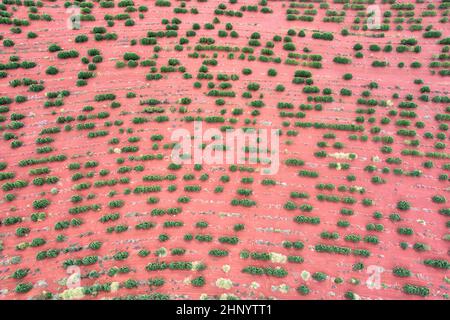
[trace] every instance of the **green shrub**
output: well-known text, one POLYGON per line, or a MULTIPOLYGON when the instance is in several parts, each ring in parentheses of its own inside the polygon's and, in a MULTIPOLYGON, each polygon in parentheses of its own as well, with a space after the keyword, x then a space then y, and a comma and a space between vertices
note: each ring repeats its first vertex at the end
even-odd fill
POLYGON ((17 279, 21 279, 28 275, 28 274, 30 270, 29 268, 26 268, 22 269, 17 269, 11 276, 12 278, 17 279))
POLYGON ((81 34, 83 35, 77 35, 75 38, 75 43, 83 43, 88 41, 88 36, 86 35, 81 34))
POLYGON ((221 257, 228 256, 229 252, 226 250, 216 249, 214 249, 209 251, 209 255, 217 257, 221 257))
POLYGON ((137 53, 130 52, 126 52, 123 57, 124 60, 127 61, 134 60, 138 60, 140 59, 139 55, 135 54, 137 53))
POLYGON ((355 300, 356 298, 355 292, 354 294, 352 291, 347 291, 344 295, 345 298, 351 300, 355 300))
POLYGON ((273 77, 275 77, 277 75, 277 71, 274 69, 269 69, 268 72, 268 76, 273 77))
POLYGON ((15 44, 13 40, 9 39, 5 39, 4 41, 3 39, 3 46, 8 47, 13 47, 15 44))

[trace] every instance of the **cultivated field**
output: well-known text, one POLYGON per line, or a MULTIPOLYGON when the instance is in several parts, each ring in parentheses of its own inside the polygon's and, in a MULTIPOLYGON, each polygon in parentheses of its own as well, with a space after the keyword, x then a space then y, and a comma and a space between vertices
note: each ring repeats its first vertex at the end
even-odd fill
MULTIPOLYGON (((305 1, 232 0, 147 0, 97 1, 1 0, 0 13, 0 299, 449 299, 450 161, 450 80, 450 1, 351 0, 305 1), (175 163, 171 155, 179 147, 170 135, 184 128, 194 137, 194 126, 200 123, 205 131, 214 127, 218 136, 231 129, 250 133, 259 130, 276 130, 280 143, 268 145, 272 155, 279 157, 280 167, 274 175, 264 175, 269 166, 254 148, 246 147, 244 163, 175 163)), ((214 142, 216 151, 225 147, 223 141, 205 138, 202 143, 192 145, 199 150, 214 142)))

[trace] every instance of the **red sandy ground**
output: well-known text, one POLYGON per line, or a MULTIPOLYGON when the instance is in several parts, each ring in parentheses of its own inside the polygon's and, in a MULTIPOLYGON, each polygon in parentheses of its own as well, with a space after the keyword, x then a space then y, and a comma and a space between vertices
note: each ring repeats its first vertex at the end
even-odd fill
MULTIPOLYGON (((53 22, 34 21, 18 35, 11 34, 7 25, 0 25, 1 34, 16 41, 13 48, 2 47, 1 60, 4 64, 12 53, 37 64, 37 68, 12 70, 0 82, 0 96, 29 95, 29 102, 11 105, 11 112, 26 114, 20 139, 25 145, 12 151, 7 141, 0 141, 0 160, 10 164, 6 170, 16 172, 16 179, 33 180, 28 174, 30 167, 21 168, 16 164, 23 159, 37 157, 35 140, 42 128, 56 126, 56 118, 61 115, 77 117, 85 105, 95 106, 94 112, 109 111, 110 119, 96 120, 96 130, 101 130, 105 120, 124 120, 123 128, 135 128, 134 134, 119 134, 119 127, 103 128, 111 133, 105 137, 87 139, 87 130, 66 132, 54 135, 54 154, 66 154, 69 160, 32 167, 48 166, 60 178, 58 195, 50 195, 51 185, 37 187, 32 185, 16 191, 17 199, 13 203, 0 202, 0 217, 19 216, 26 218, 20 225, 32 229, 25 239, 14 235, 17 225, 0 227, 0 235, 5 247, 0 255, 0 299, 24 299, 38 296, 43 292, 61 293, 68 288, 58 282, 68 276, 61 263, 66 259, 98 254, 102 262, 81 268, 83 273, 93 270, 106 271, 113 266, 130 266, 132 273, 110 277, 104 273, 97 279, 81 279, 81 286, 132 279, 144 282, 136 289, 121 288, 116 293, 99 293, 96 299, 157 292, 168 294, 173 298, 198 299, 202 293, 215 298, 226 292, 242 299, 272 298, 279 299, 343 299, 346 291, 356 292, 362 299, 422 299, 404 294, 401 289, 405 283, 426 286, 431 290, 428 299, 442 299, 449 289, 444 280, 447 271, 423 265, 423 259, 448 259, 448 243, 441 239, 446 233, 446 218, 437 211, 446 205, 433 204, 431 197, 437 194, 445 195, 448 184, 437 179, 445 160, 434 160, 434 169, 423 169, 421 164, 426 158, 402 157, 404 170, 422 169, 425 174, 420 178, 380 174, 388 182, 380 187, 369 182, 372 175, 363 170, 374 157, 400 157, 401 150, 408 147, 396 133, 395 120, 382 128, 381 135, 393 135, 395 139, 392 155, 383 155, 379 150, 382 144, 372 142, 367 121, 363 124, 369 137, 367 142, 349 141, 350 132, 336 131, 336 140, 345 144, 344 152, 358 155, 347 172, 328 169, 328 163, 340 160, 313 157, 313 153, 320 150, 316 145, 329 130, 294 128, 292 118, 290 128, 282 128, 276 105, 280 101, 293 103, 296 109, 307 100, 301 85, 291 84, 295 69, 311 70, 316 87, 332 89, 335 102, 323 104, 323 111, 308 111, 304 121, 334 123, 355 123, 356 100, 371 80, 377 82, 380 88, 372 90, 372 98, 388 101, 396 91, 402 98, 410 92, 419 106, 415 111, 427 127, 417 130, 421 151, 434 151, 433 142, 422 138, 424 131, 438 132, 438 122, 433 119, 436 113, 444 113, 445 105, 418 101, 420 85, 413 85, 413 79, 422 79, 432 90, 431 96, 448 94, 448 78, 430 74, 428 65, 441 48, 435 39, 423 39, 422 32, 398 31, 385 32, 385 37, 377 39, 360 35, 340 36, 340 30, 345 26, 349 28, 357 12, 348 10, 343 24, 321 22, 325 10, 319 10, 314 22, 286 21, 285 11, 290 3, 283 1, 268 2, 273 14, 245 12, 243 18, 218 16, 221 22, 214 30, 204 30, 203 25, 214 18, 214 10, 221 1, 210 0, 205 3, 187 2, 187 7, 198 7, 199 14, 174 15, 173 9, 179 2, 173 0, 170 8, 155 7, 153 1, 135 1, 136 7, 143 4, 150 8, 140 20, 137 13, 130 13, 137 24, 126 28, 120 20, 107 32, 116 32, 119 40, 96 42, 89 32, 95 26, 106 26, 103 15, 122 13, 124 8, 102 9, 97 6, 92 10, 98 21, 82 23, 81 30, 67 30, 64 9, 60 2, 46 2, 39 12, 51 14, 53 22), (149 137, 157 132, 165 136, 162 144, 169 143, 170 133, 177 127, 193 130, 193 124, 180 122, 183 114, 167 112, 171 122, 132 125, 131 118, 143 115, 138 100, 152 98, 168 101, 167 106, 179 106, 177 99, 191 97, 190 114, 199 107, 204 110, 203 114, 219 115, 219 110, 242 107, 247 111, 236 126, 243 126, 244 117, 251 118, 247 100, 240 97, 249 82, 258 82, 261 86, 254 99, 263 92, 265 105, 261 110, 257 127, 266 128, 262 121, 271 121, 270 127, 297 130, 298 137, 281 136, 281 160, 296 157, 306 161, 302 169, 318 170, 321 176, 315 179, 298 177, 298 168, 281 165, 279 173, 272 177, 278 182, 276 186, 263 186, 260 182, 265 176, 225 170, 217 171, 220 166, 206 166, 198 173, 191 164, 176 172, 167 171, 170 150, 152 151, 149 137), (229 60, 223 52, 218 53, 218 67, 209 66, 210 73, 240 74, 240 81, 231 81, 237 98, 225 98, 226 106, 214 106, 215 97, 206 97, 206 79, 200 90, 192 87, 202 60, 187 57, 200 37, 215 37, 217 45, 246 46, 252 32, 260 32, 262 46, 276 35, 284 37, 289 28, 306 31, 306 38, 292 37, 299 54, 304 46, 323 56, 323 69, 253 61, 229 60), (196 21, 203 26, 180 53, 172 49, 179 38, 160 38, 157 43, 165 49, 158 53, 157 66, 166 65, 169 58, 177 58, 194 79, 184 80, 181 73, 169 73, 167 79, 146 82, 147 67, 115 69, 115 63, 127 52, 136 52, 143 60, 153 56, 152 46, 129 45, 131 39, 140 39, 150 30, 164 30, 161 19, 176 17, 182 20, 178 34, 183 35, 196 21), (129 156, 108 153, 110 138, 121 138, 119 147, 130 144, 125 140, 132 135, 141 137, 138 154, 165 153, 163 161, 134 162, 126 161, 123 165, 145 165, 145 172, 124 174, 132 179, 130 185, 96 188, 78 192, 72 190, 72 185, 86 180, 72 182, 68 162, 95 160, 99 162, 93 182, 101 169, 110 169, 107 179, 118 178, 116 158, 129 156), (359 202, 351 206, 316 201, 316 194, 329 192, 315 190, 316 183, 327 183, 363 186, 367 194, 352 194, 359 202), (83 201, 80 205, 102 203, 102 211, 79 214, 85 224, 60 231, 54 231, 55 222, 73 218, 68 212, 73 194, 87 195, 92 192, 98 194, 96 199, 83 201), (88 68, 79 61, 89 48, 99 48, 104 59, 86 87, 75 87, 78 72, 88 68), (305 262, 280 264, 239 258, 239 252, 243 249, 303 256, 305 262), (152 217, 149 212, 154 208, 177 207, 185 184, 201 184, 202 192, 188 194, 192 199, 177 217, 152 217), (145 271, 147 263, 157 261, 203 261, 208 267, 203 271, 145 271), (72 245, 86 246, 93 240, 103 241, 103 247, 96 252, 86 249, 73 253, 61 253, 57 258, 37 261, 35 257, 38 251, 54 248, 64 249, 72 245), (314 252, 314 247, 318 242, 371 250, 368 258, 314 252), (377 246, 366 243, 352 244, 342 240, 346 234, 372 234, 364 229, 367 223, 382 223, 386 230, 376 233, 381 241, 377 246), (164 191, 157 194, 161 201, 155 205, 146 204, 147 195, 122 195, 124 188, 145 184, 161 184, 164 191), (384 267, 381 289, 369 289, 364 283, 370 275, 365 270, 352 272, 352 264, 362 261, 366 267, 372 265, 384 267), (247 265, 264 266, 281 266, 289 272, 286 278, 248 275, 240 271, 247 265), (292 201, 313 204, 313 212, 286 211, 283 207, 292 191, 309 192, 310 199, 292 201), (230 203, 239 187, 252 188, 257 206, 251 208, 233 207, 230 203), (31 205, 43 190, 52 203, 45 211, 48 219, 35 223, 28 218, 35 211, 31 205), (9 80, 23 77, 44 80, 45 90, 35 94, 28 93, 25 87, 10 88, 9 80), (67 89, 71 92, 62 108, 43 108, 45 92, 67 89), (417 37, 422 53, 394 53, 401 38, 417 37), (51 43, 58 43, 64 50, 75 49, 80 52, 80 58, 61 60, 46 50, 51 43), (400 199, 411 202, 411 210, 401 214, 403 221, 394 223, 388 219, 400 199), (176 173, 177 181, 157 183, 142 182, 142 175, 176 173), (159 247, 187 249, 185 256, 157 258, 153 254, 159 247), (206 233, 215 237, 212 243, 187 242, 182 239, 185 233, 206 233), (94 102, 94 96, 101 93, 115 93, 122 107, 110 109, 109 102, 94 102), (17 252, 16 245, 37 237, 45 238, 45 246, 17 252), (321 217, 320 225, 295 224, 293 217, 301 214, 321 217), (240 35, 237 39, 217 37, 217 30, 224 30, 228 21, 240 35), (302 280, 300 272, 324 272, 329 276, 326 281, 302 280), (331 31, 335 38, 332 42, 311 39, 312 30, 331 31), (394 48, 392 53, 372 53, 367 49, 371 43, 382 46, 390 42, 394 48), (163 287, 152 290, 144 283, 148 278, 157 276, 167 279, 163 287), (197 178, 206 171, 210 176, 209 181, 183 182, 182 175, 193 172, 197 178), (396 278, 391 272, 396 265, 407 268, 414 274, 409 278, 396 278), (22 281, 34 283, 34 289, 21 295, 14 292, 15 285, 22 281), (121 212, 121 219, 105 224, 98 222, 98 217, 111 212, 121 212), (220 194, 213 193, 222 174, 230 174, 231 180, 220 194), (30 274, 21 281, 8 277, 18 268, 31 268, 30 274), (206 285, 200 288, 184 283, 183 279, 205 276, 206 285), (127 232, 109 234, 104 231, 110 225, 125 224, 130 227, 127 232), (239 245, 225 245, 218 242, 218 237, 234 235, 240 238, 239 245), (158 226, 146 231, 135 230, 133 225, 143 221, 154 221, 158 226), (229 248, 229 257, 213 258, 207 252, 216 248, 229 248), (335 64, 332 60, 337 54, 352 57, 353 63, 347 66, 335 64), (303 250, 285 249, 281 243, 286 240, 304 242, 303 250), (215 282, 218 278, 232 279, 233 287, 227 290, 216 287, 215 282), (126 203, 122 209, 110 210, 106 204, 113 199, 123 199, 126 203), (184 227, 168 229, 161 227, 165 220, 184 221, 184 227), (322 240, 319 234, 324 231, 340 232, 339 240, 322 240), (353 45, 358 42, 363 44, 364 59, 354 59, 353 45), (130 257, 124 261, 114 261, 110 257, 118 251, 129 251, 130 257), (419 253, 410 248, 416 242, 428 243, 430 251, 419 253), (414 236, 398 235, 396 229, 401 226, 414 228, 414 236), (387 68, 372 68, 371 62, 377 59, 391 62, 387 68), (62 71, 56 76, 46 76, 45 71, 52 64, 62 71), (73 39, 79 34, 89 34, 88 43, 76 44, 73 39), (347 218, 338 213, 342 207, 351 207, 356 213, 347 218), (302 297, 295 289, 305 283, 312 292, 302 297), (338 92, 343 87, 353 89, 352 97, 341 97, 338 92), (241 185, 240 178, 252 175, 255 180, 252 185, 241 185), (335 226, 339 219, 347 219, 352 224, 346 229, 335 226), (210 224, 205 230, 195 229, 195 223, 202 220, 210 224), (144 247, 153 253, 143 259, 136 254, 144 247), (375 206, 365 207, 360 203, 363 198, 372 198, 375 206), (9 265, 10 258, 19 255, 23 258, 19 265, 9 265), (157 236, 162 233, 170 234, 170 240, 160 244, 157 236), (287 294, 272 289, 282 284, 290 286, 287 294), (232 227, 237 223, 245 223, 245 230, 235 233, 232 227), (166 192, 166 185, 178 184, 178 190, 173 193, 166 192), (54 241, 58 234, 66 234, 68 241, 60 243, 54 241), (422 68, 412 70, 409 66, 412 61, 421 61, 422 68), (37 39, 26 39, 26 33, 31 30, 39 34, 37 39), (354 174, 358 180, 350 183, 345 180, 346 174, 354 174), (266 76, 270 67, 279 72, 275 78, 266 76), (281 93, 274 91, 276 84, 283 84, 287 89, 281 93), (373 211, 383 212, 383 220, 374 220, 373 211), (353 73, 352 81, 342 81, 343 73, 353 73), (245 67, 253 69, 252 75, 246 76, 240 72, 245 67), (407 241, 410 246, 406 251, 398 246, 400 241, 407 241), (124 95, 130 91, 137 93, 137 98, 127 99, 124 95), (116 189, 119 194, 110 199, 106 193, 116 189), (344 278, 344 283, 337 285, 332 280, 337 277, 344 278), (254 280, 261 285, 257 290, 249 286, 254 280), (349 284, 351 278, 360 279, 360 285, 349 284), (222 272, 222 266, 228 264, 231 268, 229 273, 222 272), (405 69, 396 68, 399 61, 405 62, 405 69)), ((448 25, 436 22, 439 17, 423 18, 423 26, 431 24, 448 37, 448 25)), ((274 53, 284 61, 287 56, 281 42, 275 42, 274 53)), ((391 108, 376 107, 377 123, 391 108)), ((238 1, 237 5, 226 5, 234 10, 257 1, 238 1)), ((26 8, 20 7, 16 17, 27 17, 26 8)), ((431 2, 416 5, 416 15, 431 2)), ((341 10, 342 5, 330 3, 330 9, 341 10)), ((391 166, 382 161, 377 167, 391 166)), ((352 195, 334 190, 333 194, 352 195)), ((221 127, 204 123, 204 127, 221 127)), ((390 5, 381 5, 384 12, 390 5)), ((255 48, 256 57, 261 48, 255 48)), ((329 146, 328 152, 337 152, 329 146)), ((85 173, 92 169, 80 169, 85 173)))

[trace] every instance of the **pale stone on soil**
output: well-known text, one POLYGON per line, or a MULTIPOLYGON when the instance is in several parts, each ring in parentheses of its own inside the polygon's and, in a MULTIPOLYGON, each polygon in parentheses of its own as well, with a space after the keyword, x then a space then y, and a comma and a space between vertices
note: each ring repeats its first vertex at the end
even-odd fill
POLYGON ((228 273, 231 269, 232 268, 228 265, 224 265, 223 264, 222 269, 225 273, 228 273))

